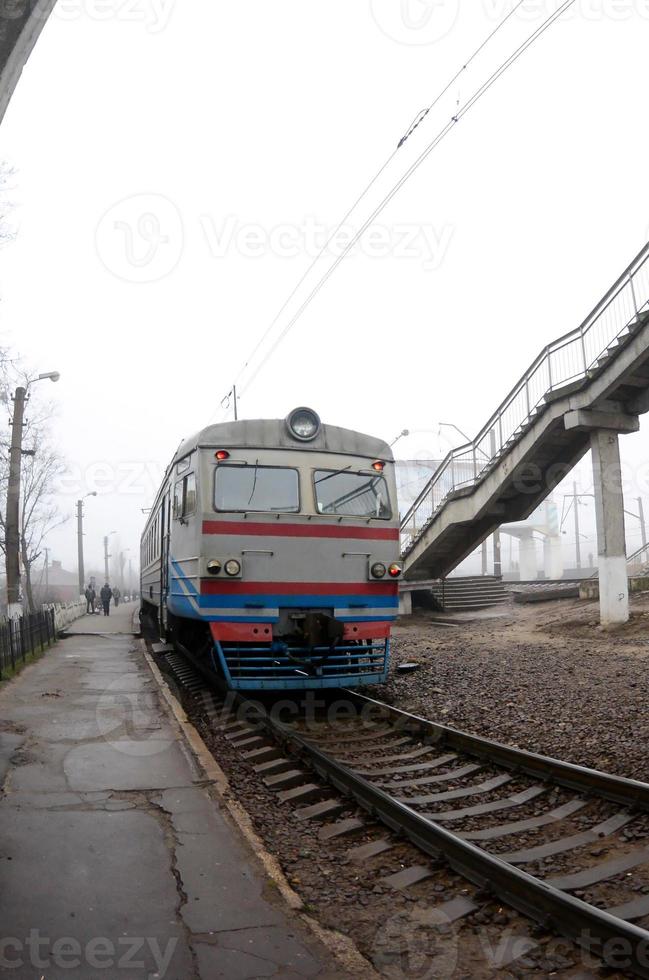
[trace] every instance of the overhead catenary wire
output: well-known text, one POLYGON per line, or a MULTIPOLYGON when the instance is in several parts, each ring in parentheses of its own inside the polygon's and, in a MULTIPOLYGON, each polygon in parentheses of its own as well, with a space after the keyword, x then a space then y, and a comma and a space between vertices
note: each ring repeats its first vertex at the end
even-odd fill
POLYGON ((230 390, 221 401, 221 406, 227 408, 238 383, 246 369, 310 274, 332 243, 344 225, 390 165, 400 149, 429 114, 505 25, 526 0, 518 0, 513 7, 479 45, 443 87, 433 101, 417 114, 394 149, 345 213, 306 269, 244 362, 236 377, 230 390))
POLYGON ((246 392, 287 335, 295 325, 337 268, 369 227, 409 179, 428 157, 441 143, 463 117, 475 106, 490 89, 549 28, 561 17, 563 13, 575 4, 576 0, 565 0, 478 88, 428 144, 361 226, 311 291, 288 322, 242 388, 241 394, 246 392))

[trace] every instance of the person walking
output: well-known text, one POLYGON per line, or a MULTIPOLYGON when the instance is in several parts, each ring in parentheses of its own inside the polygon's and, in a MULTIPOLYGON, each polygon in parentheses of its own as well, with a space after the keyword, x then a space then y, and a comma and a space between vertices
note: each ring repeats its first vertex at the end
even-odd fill
POLYGON ((121 598, 121 593, 120 588, 116 587, 112 590, 113 599, 116 609, 119 605, 119 602, 121 598))
POLYGON ((86 614, 95 614, 95 606, 96 594, 94 589, 92 585, 88 585, 86 589, 84 594, 86 599, 87 606, 86 610, 86 614))
POLYGON ((109 616, 110 612, 110 603, 113 593, 108 582, 107 581, 100 591, 100 596, 102 603, 104 616, 109 616))

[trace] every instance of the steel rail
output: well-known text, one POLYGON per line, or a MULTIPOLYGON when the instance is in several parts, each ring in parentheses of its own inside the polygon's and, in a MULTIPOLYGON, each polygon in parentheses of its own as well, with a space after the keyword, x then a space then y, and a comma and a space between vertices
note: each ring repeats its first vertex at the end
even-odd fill
POLYGON ((339 791, 352 798, 370 814, 434 859, 443 858, 454 871, 546 928, 553 929, 599 957, 608 965, 632 971, 638 976, 649 978, 649 932, 608 913, 550 885, 449 831, 431 819, 418 813, 404 803, 398 801, 285 725, 265 715, 259 718, 265 728, 281 742, 291 744, 298 754, 305 757, 316 772, 339 791))
POLYGON ((562 761, 543 755, 512 747, 484 737, 467 733, 404 711, 346 688, 342 693, 360 707, 363 713, 373 711, 389 717, 397 729, 428 737, 433 743, 447 746, 467 754, 491 761, 497 765, 545 780, 551 780, 559 785, 601 797, 634 809, 649 810, 649 784, 562 761))
MULTIPOLYGON (((233 696, 229 708, 245 707, 245 720, 252 728, 257 724, 296 755, 305 758, 315 772, 381 822, 435 860, 445 860, 454 871, 527 917, 575 942, 580 947, 601 958, 607 966, 649 979, 649 931, 617 917, 539 879, 450 831, 391 796, 341 762, 324 752, 292 727, 272 718, 260 702, 251 701, 239 692, 227 692, 233 696)), ((530 753, 428 721, 352 691, 342 690, 358 706, 387 715, 397 728, 457 748, 467 754, 478 755, 500 765, 629 805, 649 808, 649 785, 530 753)), ((177 644, 181 653, 219 690, 211 671, 202 669, 189 651, 177 644)))

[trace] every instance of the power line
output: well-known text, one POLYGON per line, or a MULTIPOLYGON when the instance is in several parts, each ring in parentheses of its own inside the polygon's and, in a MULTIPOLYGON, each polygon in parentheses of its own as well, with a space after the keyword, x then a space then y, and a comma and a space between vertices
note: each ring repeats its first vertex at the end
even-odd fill
POLYGON ((406 171, 362 225, 309 294, 281 332, 240 392, 245 393, 286 336, 297 322, 343 260, 369 227, 401 188, 458 123, 482 98, 491 88, 519 59, 554 23, 560 16, 574 4, 577 0, 566 0, 526 39, 472 95, 426 147, 406 171))
POLYGON ((480 44, 462 66, 446 84, 432 102, 417 114, 395 148, 349 208, 326 240, 253 348, 236 376, 232 387, 222 400, 221 404, 227 411, 232 394, 246 369, 303 284, 346 222, 392 162, 400 149, 461 76, 522 5, 526 0, 519 0, 514 6, 480 44))

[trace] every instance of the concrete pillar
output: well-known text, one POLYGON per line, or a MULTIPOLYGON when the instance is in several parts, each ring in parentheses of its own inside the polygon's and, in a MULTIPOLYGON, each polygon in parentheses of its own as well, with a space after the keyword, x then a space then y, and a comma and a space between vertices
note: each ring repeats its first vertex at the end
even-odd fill
POLYGON ((591 432, 591 444, 593 463, 594 489, 597 527, 600 605, 600 622, 605 627, 613 626, 627 622, 629 618, 628 580, 626 560, 623 493, 622 488, 618 433, 610 429, 596 429, 591 432))
POLYGON ((530 531, 519 538, 519 576, 521 581, 537 580, 538 570, 536 544, 533 534, 534 533, 530 531))
POLYGON ((399 616, 403 616, 412 614, 412 592, 408 591, 400 591, 399 596, 399 608, 398 612, 399 616))
POLYGON ((546 579, 554 580, 562 578, 564 568, 563 561, 561 536, 557 535, 549 535, 544 538, 543 546, 544 568, 546 579))

